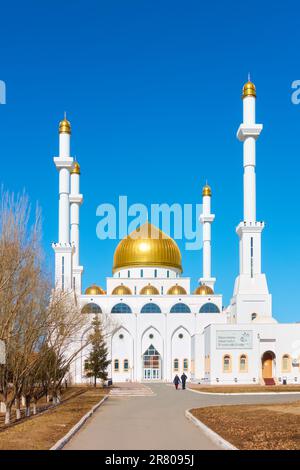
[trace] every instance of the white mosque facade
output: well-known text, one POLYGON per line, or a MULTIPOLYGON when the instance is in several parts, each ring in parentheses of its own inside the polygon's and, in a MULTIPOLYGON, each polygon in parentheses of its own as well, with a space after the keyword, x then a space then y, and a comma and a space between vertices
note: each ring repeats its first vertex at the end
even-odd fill
MULTIPOLYGON (((244 216, 236 231, 238 236, 240 265, 230 305, 224 309, 221 294, 215 292, 215 279, 211 273, 211 227, 215 217, 211 212, 212 189, 207 185, 203 188, 203 212, 200 219, 203 229, 203 273, 196 290, 191 292, 190 278, 182 276, 181 254, 175 241, 147 222, 139 231, 121 240, 114 253, 112 276, 107 278, 105 290, 96 285, 89 286, 83 295, 81 287, 83 268, 80 264, 79 251, 79 213, 83 198, 80 192, 80 167, 70 155, 71 126, 65 118, 59 125, 59 156, 53 159, 59 174, 59 241, 53 245, 55 256, 55 281, 58 288, 75 292, 83 314, 92 320, 95 314, 99 314, 103 320, 103 325, 112 325, 107 341, 110 363, 108 374, 114 382, 129 381, 171 381, 176 373, 181 375, 184 371, 190 381, 207 384, 270 384, 281 383, 296 384, 300 382, 300 323, 280 324, 272 317, 272 298, 269 292, 266 277, 261 268, 261 237, 265 223, 256 221, 256 142, 262 130, 262 125, 255 123, 256 90, 254 84, 248 80, 243 89, 243 122, 238 129, 237 137, 243 144, 244 188, 244 216)), ((84 349, 78 355, 71 368, 71 379, 77 383, 85 382, 84 363, 88 351, 84 349)), ((88 327, 76 341, 82 341, 91 332, 88 327)))

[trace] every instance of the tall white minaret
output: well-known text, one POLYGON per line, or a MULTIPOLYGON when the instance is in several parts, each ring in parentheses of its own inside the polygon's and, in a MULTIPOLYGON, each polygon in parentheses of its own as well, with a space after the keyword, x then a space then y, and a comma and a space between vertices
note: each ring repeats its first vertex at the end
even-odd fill
POLYGON ((203 189, 202 193, 203 201, 203 210, 200 216, 200 221, 203 227, 203 277, 199 281, 214 290, 214 286, 216 279, 211 277, 211 225, 215 219, 215 215, 211 214, 211 202, 212 192, 210 187, 206 184, 203 189))
POLYGON ((72 275, 72 246, 70 242, 70 203, 69 199, 70 191, 70 171, 73 166, 73 159, 70 155, 70 148, 71 126, 65 115, 64 119, 59 123, 59 156, 54 158, 54 163, 59 173, 59 218, 58 242, 52 245, 55 252, 55 287, 67 291, 72 289, 73 282, 72 275))
POLYGON ((70 202, 71 226, 71 243, 73 247, 73 257, 72 261, 73 269, 73 288, 78 295, 82 294, 81 293, 81 285, 83 268, 80 264, 79 249, 79 217, 80 207, 83 201, 83 197, 80 193, 80 167, 78 163, 79 162, 75 162, 72 170, 71 171, 71 193, 69 198, 70 202))
POLYGON ((234 294, 231 303, 231 321, 244 323, 254 321, 259 317, 262 322, 264 318, 268 323, 272 315, 271 306, 271 297, 269 293, 265 274, 261 273, 261 234, 264 228, 264 223, 256 221, 256 176, 255 172, 256 162, 256 142, 263 128, 262 124, 256 124, 256 88, 249 78, 248 82, 244 85, 242 94, 243 106, 243 122, 240 126, 237 132, 237 137, 243 144, 243 155, 244 177, 243 181, 244 191, 244 219, 238 226, 236 230, 239 237, 239 243, 240 273, 235 282, 234 294))

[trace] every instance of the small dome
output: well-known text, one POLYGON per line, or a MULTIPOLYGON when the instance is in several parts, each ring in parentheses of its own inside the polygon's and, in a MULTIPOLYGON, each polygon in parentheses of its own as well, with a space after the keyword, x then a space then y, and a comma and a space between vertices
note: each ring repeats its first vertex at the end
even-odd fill
POLYGON ((95 296, 96 295, 105 295, 106 293, 102 288, 94 284, 93 284, 85 290, 85 295, 95 296))
POLYGON ((194 290, 194 295, 213 295, 214 293, 213 289, 208 286, 203 284, 204 285, 199 285, 195 291, 194 290))
POLYGON ((203 187, 202 196, 207 196, 211 197, 212 196, 212 192, 211 187, 207 184, 203 187))
POLYGON ((115 287, 112 292, 112 295, 119 295, 117 296, 126 295, 132 295, 132 293, 130 289, 126 286, 122 285, 118 285, 120 286, 115 287))
POLYGON ((71 134, 71 126, 70 122, 66 119, 66 115, 63 120, 59 122, 59 133, 66 133, 71 134))
POLYGON ((72 170, 71 169, 71 174, 76 174, 80 175, 80 166, 78 162, 76 161, 74 164, 74 166, 72 170))
POLYGON ((167 292, 167 295, 187 295, 187 293, 185 289, 183 287, 176 284, 177 285, 172 286, 167 292))
POLYGON ((140 295, 159 295, 159 292, 157 288, 149 284, 148 285, 143 287, 140 292, 140 295))
POLYGON ((134 267, 156 267, 161 266, 167 268, 175 268, 182 273, 181 258, 181 253, 175 241, 153 225, 147 222, 122 240, 121 240, 116 249, 114 254, 113 273, 123 268, 134 267))
POLYGON ((245 84, 243 88, 242 97, 243 98, 250 96, 256 97, 256 88, 254 84, 250 80, 246 83, 245 84))

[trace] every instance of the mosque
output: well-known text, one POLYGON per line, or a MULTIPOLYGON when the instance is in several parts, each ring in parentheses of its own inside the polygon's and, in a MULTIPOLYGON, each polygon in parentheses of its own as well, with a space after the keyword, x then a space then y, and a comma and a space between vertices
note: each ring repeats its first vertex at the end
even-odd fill
MULTIPOLYGON (((222 294, 215 291, 215 280, 211 272, 211 228, 215 217, 211 211, 212 190, 207 184, 203 189, 203 210, 199 220, 203 230, 203 273, 196 290, 191 293, 190 278, 182 276, 181 254, 176 242, 148 222, 121 241, 116 248, 113 258, 112 276, 107 278, 105 289, 96 285, 89 286, 82 294, 82 278, 83 268, 80 264, 79 251, 79 213, 83 198, 80 192, 80 166, 70 155, 71 126, 66 117, 59 124, 59 156, 53 159, 59 174, 59 240, 53 246, 55 254, 55 282, 57 288, 75 292, 83 314, 92 320, 95 314, 102 315, 104 325, 110 322, 113 326, 107 340, 111 363, 108 374, 114 382, 131 381, 172 381, 175 374, 185 372, 189 380, 205 384, 263 384, 272 385, 280 383, 297 384, 300 380, 300 324, 280 324, 272 317, 272 297, 268 289, 267 279, 261 268, 261 238, 265 223, 256 220, 256 142, 264 126, 256 123, 256 87, 250 80, 242 87, 243 121, 237 132, 237 137, 243 144, 244 188, 244 210, 243 219, 236 228, 239 241, 239 273, 235 281, 232 298, 228 307, 223 307, 222 294)), ((75 383, 85 382, 84 363, 88 351, 82 350, 72 365, 71 376, 75 383)), ((77 341, 82 341, 91 332, 88 328, 77 341)))

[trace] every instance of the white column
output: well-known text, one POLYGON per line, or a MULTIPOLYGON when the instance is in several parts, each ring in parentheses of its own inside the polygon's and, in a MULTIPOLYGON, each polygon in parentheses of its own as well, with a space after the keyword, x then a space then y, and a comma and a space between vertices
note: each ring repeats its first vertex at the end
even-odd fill
POLYGON ((80 264, 80 241, 79 224, 80 220, 79 216, 81 203, 82 205, 83 197, 80 193, 80 166, 76 161, 73 168, 71 172, 71 193, 69 198, 70 202, 71 224, 71 228, 70 232, 71 236, 71 242, 73 250, 73 257, 72 261, 73 267, 73 288, 77 294, 81 294, 81 282, 82 278, 83 268, 80 264))
POLYGON ((70 183, 69 185, 70 178, 69 169, 65 167, 61 167, 59 171, 59 243, 69 243, 69 213, 70 209, 69 205, 69 201, 70 183))
MULTIPOLYGON (((244 220, 248 223, 254 223, 256 220, 256 177, 255 173, 256 157, 256 138, 252 135, 246 135, 243 144, 244 158, 244 220)), ((243 98, 243 125, 247 127, 255 126, 255 105, 256 99, 255 95, 250 95, 243 98)))
POLYGON ((78 197, 80 195, 79 190, 80 174, 80 170, 79 165, 75 163, 74 169, 71 172, 71 193, 70 200, 71 206, 70 210, 71 214, 71 243, 74 245, 73 263, 74 266, 79 266, 79 210, 82 199, 82 197, 80 201, 78 197))
POLYGON ((237 133, 237 138, 243 143, 244 191, 244 211, 243 220, 236 229, 239 239, 240 272, 235 282, 234 291, 229 310, 231 323, 251 323, 253 312, 263 321, 269 322, 272 315, 272 300, 268 288, 266 277, 262 272, 261 265, 261 235, 264 228, 264 223, 256 221, 256 177, 255 173, 256 161, 256 141, 262 130, 263 126, 256 123, 255 109, 256 103, 256 89, 254 84, 250 80, 243 86, 243 122, 240 126, 237 133))
POLYGON ((70 141, 71 127, 70 122, 65 118, 59 123, 59 156, 54 158, 54 162, 56 167, 59 172, 59 191, 58 242, 52 245, 55 252, 55 287, 65 290, 72 290, 72 247, 70 243, 70 203, 69 199, 70 193, 70 171, 73 165, 73 159, 70 155, 70 141))
POLYGON ((214 221, 215 215, 211 214, 211 195, 212 197, 211 189, 207 184, 203 189, 203 194, 202 192, 203 200, 203 211, 200 217, 200 221, 203 226, 203 276, 200 280, 201 284, 205 284, 213 289, 216 279, 211 277, 211 225, 214 221))

